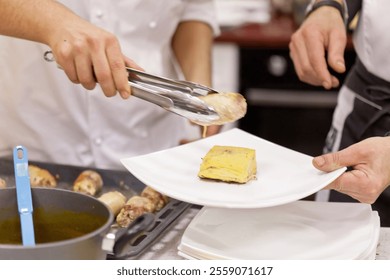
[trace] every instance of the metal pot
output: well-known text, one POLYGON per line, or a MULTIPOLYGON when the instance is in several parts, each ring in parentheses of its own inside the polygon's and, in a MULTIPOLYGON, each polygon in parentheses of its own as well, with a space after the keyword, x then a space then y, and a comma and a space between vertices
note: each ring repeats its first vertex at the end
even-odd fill
MULTIPOLYGON (((114 216, 107 206, 96 198, 83 194, 61 189, 37 188, 33 188, 32 193, 34 212, 35 238, 37 239, 36 246, 24 246, 20 244, 0 244, 0 259, 106 259, 110 249, 119 252, 122 259, 126 254, 121 253, 122 248, 128 239, 133 238, 152 224, 154 220, 151 216, 144 216, 132 223, 127 229, 122 231, 120 237, 109 235, 109 232, 114 219, 114 216), (77 228, 76 221, 81 216, 95 220, 95 228, 76 237, 52 242, 44 240, 38 243, 38 239, 44 234, 37 232, 40 223, 43 228, 42 233, 53 226, 50 220, 35 216, 37 211, 42 211, 46 213, 70 213, 74 216, 70 219, 68 217, 63 229, 60 228, 57 232, 63 232, 77 228)), ((13 219, 19 222, 15 188, 9 188, 0 190, 0 234, 15 234, 15 226, 10 226, 13 219)))

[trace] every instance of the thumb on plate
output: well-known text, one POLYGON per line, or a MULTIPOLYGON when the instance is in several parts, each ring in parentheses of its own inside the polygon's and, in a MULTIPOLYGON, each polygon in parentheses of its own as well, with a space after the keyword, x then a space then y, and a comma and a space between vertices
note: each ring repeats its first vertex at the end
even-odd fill
POLYGON ((326 154, 313 158, 312 162, 314 166, 318 169, 322 171, 329 172, 344 167, 352 166, 357 164, 358 158, 356 158, 356 154, 353 150, 353 146, 351 146, 351 147, 337 152, 326 154))

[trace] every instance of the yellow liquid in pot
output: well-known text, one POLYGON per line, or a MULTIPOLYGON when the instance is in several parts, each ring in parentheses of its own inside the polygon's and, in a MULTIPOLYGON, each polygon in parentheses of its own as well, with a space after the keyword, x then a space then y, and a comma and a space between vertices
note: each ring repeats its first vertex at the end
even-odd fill
MULTIPOLYGON (((41 208, 36 208, 33 213, 35 237, 36 244, 60 241, 79 237, 94 231, 102 226, 106 223, 107 219, 106 217, 99 216, 88 213, 78 213, 70 211, 58 210, 59 211, 52 210, 48 211, 41 208)), ((0 244, 22 244, 19 215, 15 217, 0 221, 0 244)))

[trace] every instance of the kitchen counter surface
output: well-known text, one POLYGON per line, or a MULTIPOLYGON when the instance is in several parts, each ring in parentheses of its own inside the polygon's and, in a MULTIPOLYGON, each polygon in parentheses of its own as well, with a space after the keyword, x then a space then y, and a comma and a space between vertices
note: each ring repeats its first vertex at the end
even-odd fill
MULTIPOLYGON (((184 259, 177 254, 177 248, 180 242, 182 234, 191 221, 195 216, 198 212, 200 208, 196 206, 193 206, 186 211, 165 233, 165 234, 158 239, 146 252, 140 255, 137 259, 146 260, 150 259, 155 260, 182 260, 184 259)), ((379 241, 378 243, 376 259, 379 260, 390 260, 390 226, 385 228, 381 228, 379 241)))

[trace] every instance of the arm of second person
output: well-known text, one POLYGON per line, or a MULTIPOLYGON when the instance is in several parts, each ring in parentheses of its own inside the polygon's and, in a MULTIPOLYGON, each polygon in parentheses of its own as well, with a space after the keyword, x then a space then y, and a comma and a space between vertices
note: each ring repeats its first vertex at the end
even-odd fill
MULTIPOLYGON (((180 23, 176 31, 172 40, 172 47, 178 62, 185 76, 186 80, 202 84, 210 87, 212 83, 211 68, 211 58, 213 39, 213 32, 210 26, 206 23, 198 21, 185 21, 180 23)), ((208 127, 206 137, 217 133, 220 131, 220 126, 212 126, 208 127)))

